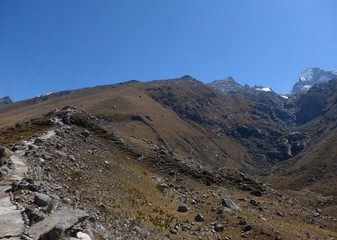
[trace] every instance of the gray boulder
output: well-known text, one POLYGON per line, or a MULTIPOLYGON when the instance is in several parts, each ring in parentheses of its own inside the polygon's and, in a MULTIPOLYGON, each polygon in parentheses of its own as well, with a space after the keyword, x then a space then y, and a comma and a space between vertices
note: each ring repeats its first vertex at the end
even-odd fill
POLYGON ((229 199, 222 199, 222 205, 227 208, 231 210, 241 210, 241 208, 231 200, 229 199))
POLYGON ((42 193, 40 193, 36 192, 34 195, 34 200, 37 205, 41 207, 46 206, 52 201, 52 200, 49 196, 42 193))
POLYGON ((49 240, 60 239, 66 230, 71 229, 75 225, 87 219, 90 216, 85 212, 78 209, 73 209, 65 208, 61 210, 52 214, 40 222, 37 223, 30 228, 28 235, 35 240, 41 239, 42 240, 49 240))

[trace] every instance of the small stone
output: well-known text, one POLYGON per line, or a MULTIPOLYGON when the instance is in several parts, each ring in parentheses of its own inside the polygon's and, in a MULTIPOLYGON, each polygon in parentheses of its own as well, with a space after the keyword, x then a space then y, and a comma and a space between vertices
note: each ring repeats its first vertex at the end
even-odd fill
POLYGON ((200 214, 198 214, 197 216, 196 214, 195 221, 200 222, 204 222, 205 221, 204 217, 200 214))
POLYGON ((135 226, 134 231, 139 234, 142 234, 143 232, 141 228, 137 226, 135 226))
POLYGON ((255 190, 254 190, 250 192, 250 194, 257 197, 261 197, 262 195, 261 191, 255 190))
POLYGON ((253 189, 249 186, 246 184, 240 184, 240 188, 239 186, 240 190, 245 191, 252 191, 253 189))
POLYGON ((224 225, 217 223, 214 225, 214 229, 216 232, 220 232, 224 231, 224 225))
POLYGON ((247 223, 248 222, 244 220, 240 220, 238 224, 241 225, 246 225, 247 223))
POLYGON ((252 226, 250 224, 246 224, 243 228, 244 233, 245 232, 249 232, 248 231, 252 230, 252 226))
POLYGON ((76 199, 80 199, 80 193, 76 188, 73 192, 73 195, 76 199))
POLYGON ((4 166, 0 168, 0 174, 5 175, 7 175, 10 171, 10 169, 6 166, 4 166))
POLYGON ((172 234, 177 234, 177 230, 175 229, 171 229, 170 232, 172 234))
POLYGON ((47 114, 49 117, 51 115, 59 112, 59 109, 58 108, 54 108, 50 110, 47 114))
POLYGON ((43 140, 41 138, 37 137, 34 141, 34 144, 38 144, 43 143, 43 140))
POLYGON ((47 210, 48 213, 52 213, 58 208, 59 204, 60 204, 58 200, 54 199, 49 203, 47 210))
POLYGON ((89 137, 90 133, 88 130, 85 130, 80 134, 85 137, 89 137))
POLYGON ((185 205, 182 205, 178 206, 178 207, 177 211, 180 212, 187 212, 188 210, 187 206, 185 205))
POLYGON ((0 158, 8 157, 11 153, 11 151, 5 147, 1 146, 0 147, 0 158))
POLYGON ((278 211, 276 214, 281 217, 284 217, 284 214, 282 212, 278 211))
POLYGON ((259 205, 255 200, 251 199, 250 202, 251 205, 255 206, 259 206, 259 205))
POLYGON ((88 234, 81 232, 77 232, 76 236, 78 239, 85 240, 91 240, 91 238, 88 234))

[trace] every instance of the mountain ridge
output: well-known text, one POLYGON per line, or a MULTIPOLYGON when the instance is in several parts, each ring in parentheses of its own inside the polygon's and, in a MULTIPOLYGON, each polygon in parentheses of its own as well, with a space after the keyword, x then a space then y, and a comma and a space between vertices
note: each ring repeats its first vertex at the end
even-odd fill
MULTIPOLYGON (((145 82, 133 81, 117 84, 59 92, 14 103, 0 106, 0 144, 15 152, 22 151, 28 166, 27 178, 13 185, 12 192, 20 207, 24 207, 31 227, 43 225, 43 219, 53 218, 53 213, 47 209, 62 213, 69 208, 80 208, 90 215, 89 221, 81 223, 81 228, 74 226, 63 235, 72 236, 79 230, 92 233, 99 239, 114 239, 118 238, 144 239, 150 235, 157 239, 169 238, 206 239, 232 238, 263 239, 282 239, 306 238, 308 234, 315 238, 337 236, 335 220, 337 204, 334 200, 337 195, 334 173, 336 164, 334 148, 337 134, 337 111, 336 98, 337 80, 315 85, 306 94, 290 96, 287 100, 273 92, 268 92, 242 87, 246 94, 222 91, 186 75, 182 78, 145 82), (45 207, 38 206, 34 198, 42 195, 52 198, 52 203, 45 207), (323 103, 309 112, 312 99, 323 103), (53 132, 51 139, 41 137, 46 132, 53 132)), ((10 174, 13 165, 9 160, 1 159, 1 175, 10 174)))

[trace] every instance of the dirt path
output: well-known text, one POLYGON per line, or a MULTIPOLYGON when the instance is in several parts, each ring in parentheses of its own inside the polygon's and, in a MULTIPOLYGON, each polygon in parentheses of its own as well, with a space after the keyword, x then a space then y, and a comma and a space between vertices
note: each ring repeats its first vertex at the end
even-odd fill
POLYGON ((20 237, 24 232, 24 222, 21 213, 20 209, 18 209, 16 205, 12 204, 11 197, 9 190, 11 189, 11 185, 14 180, 18 180, 20 181, 25 177, 25 173, 28 169, 28 167, 23 160, 24 149, 14 153, 11 157, 11 159, 16 166, 15 168, 9 175, 5 180, 0 183, 0 239, 20 239, 20 237))

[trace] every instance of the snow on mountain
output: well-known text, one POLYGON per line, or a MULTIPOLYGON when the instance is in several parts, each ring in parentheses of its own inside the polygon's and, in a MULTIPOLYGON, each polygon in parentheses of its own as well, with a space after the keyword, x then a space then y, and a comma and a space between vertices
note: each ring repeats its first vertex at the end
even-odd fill
POLYGON ((337 71, 328 71, 315 67, 313 68, 309 68, 302 72, 299 78, 299 81, 295 83, 292 90, 292 94, 304 93, 308 91, 314 84, 327 82, 333 79, 337 79, 337 71))
POLYGON ((256 90, 266 92, 272 92, 272 89, 267 87, 258 87, 254 89, 256 90))
POLYGON ((42 97, 47 96, 52 94, 54 92, 48 92, 48 93, 40 95, 35 96, 37 97, 42 97))

